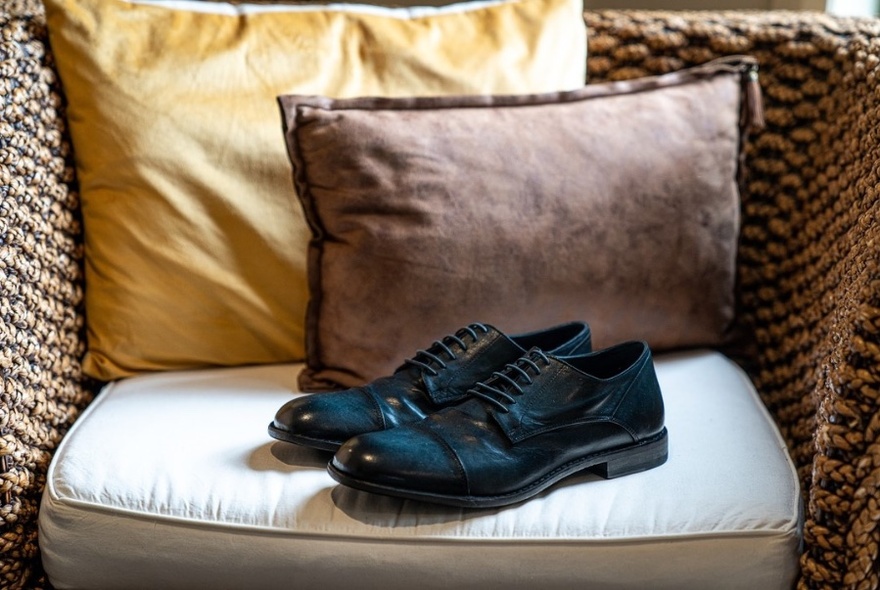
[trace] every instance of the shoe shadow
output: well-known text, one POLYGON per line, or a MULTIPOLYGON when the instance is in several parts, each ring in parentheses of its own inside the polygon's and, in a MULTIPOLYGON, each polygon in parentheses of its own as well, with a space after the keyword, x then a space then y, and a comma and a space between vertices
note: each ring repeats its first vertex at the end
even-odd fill
POLYGON ((481 509, 459 508, 386 496, 358 490, 342 485, 337 485, 329 492, 335 507, 351 518, 367 525, 382 528, 407 528, 421 526, 454 523, 490 515, 498 511, 498 509, 481 509))
POLYGON ((505 506, 492 508, 471 508, 450 506, 386 496, 358 490, 339 484, 330 491, 331 498, 336 507, 350 517, 364 524, 383 528, 410 527, 458 523, 517 510, 529 503, 538 503, 563 489, 604 480, 600 476, 587 472, 573 475, 526 500, 505 506))
POLYGON ((249 468, 258 471, 274 471, 286 473, 291 473, 305 469, 318 470, 325 470, 329 460, 334 456, 332 452, 313 449, 297 445, 281 442, 269 442, 253 450, 248 457, 247 462, 249 468))

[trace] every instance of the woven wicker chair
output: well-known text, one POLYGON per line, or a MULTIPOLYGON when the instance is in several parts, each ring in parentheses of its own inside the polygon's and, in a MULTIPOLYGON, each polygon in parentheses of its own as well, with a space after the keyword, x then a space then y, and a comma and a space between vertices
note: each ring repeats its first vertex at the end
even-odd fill
MULTIPOLYGON (((806 516, 799 588, 880 589, 880 223, 880 21, 830 18, 819 14, 777 13, 590 12, 585 16, 590 35, 589 73, 593 81, 628 78, 674 70, 727 54, 750 53, 760 60, 768 126, 746 146, 751 174, 743 195, 743 226, 739 255, 739 324, 749 346, 728 352, 746 366, 787 441, 803 485, 806 516)), ((71 149, 66 130, 64 101, 48 43, 41 6, 37 0, 6 0, 0 8, 0 372, 3 384, 0 411, 0 514, 3 520, 0 548, 0 587, 49 587, 40 567, 36 517, 48 463, 62 436, 93 396, 94 384, 83 378, 79 362, 84 350, 82 235, 71 149)))

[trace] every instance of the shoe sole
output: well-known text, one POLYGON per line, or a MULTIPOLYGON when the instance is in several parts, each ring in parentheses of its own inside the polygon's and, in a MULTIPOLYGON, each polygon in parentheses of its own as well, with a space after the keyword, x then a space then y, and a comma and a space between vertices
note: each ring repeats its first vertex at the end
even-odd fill
POLYGON ((668 457, 668 434, 665 428, 657 436, 628 447, 591 455, 574 460, 561 466, 550 473, 520 489, 505 494, 489 496, 464 496, 437 494, 381 485, 352 477, 336 469, 331 462, 328 468, 330 475, 339 483, 357 489, 374 493, 459 507, 483 508, 504 506, 526 500, 565 478, 581 471, 589 470, 606 479, 610 479, 645 471, 664 464, 668 457))
POLYGON ((321 450, 336 452, 343 442, 332 441, 312 438, 293 434, 287 431, 276 428, 271 422, 268 427, 268 433, 273 438, 281 441, 321 450))

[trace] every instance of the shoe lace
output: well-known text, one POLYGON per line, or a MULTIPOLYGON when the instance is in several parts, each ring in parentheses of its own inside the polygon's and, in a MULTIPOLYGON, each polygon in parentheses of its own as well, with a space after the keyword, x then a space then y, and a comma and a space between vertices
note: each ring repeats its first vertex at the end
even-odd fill
POLYGON ((447 362, 456 360, 458 356, 450 345, 455 344, 465 353, 468 349, 468 345, 463 338, 469 335, 475 344, 479 339, 481 334, 487 334, 489 331, 488 327, 481 323, 473 323, 460 329, 454 334, 448 335, 439 340, 434 342, 428 350, 418 350, 413 357, 405 360, 405 364, 418 367, 434 376, 439 375, 439 370, 447 368, 447 362), (440 355, 445 353, 448 358, 444 361, 440 355))
POLYGON ((526 386, 532 384, 534 376, 540 375, 542 371, 537 361, 541 361, 547 367, 550 361, 544 352, 534 347, 524 356, 518 359, 513 363, 506 364, 502 370, 493 372, 491 377, 485 381, 478 382, 467 392, 494 405, 506 414, 511 410, 506 406, 518 403, 511 393, 514 391, 521 396, 524 392, 523 386, 519 381, 524 381, 526 386), (529 373, 529 369, 533 370, 533 375, 529 373))

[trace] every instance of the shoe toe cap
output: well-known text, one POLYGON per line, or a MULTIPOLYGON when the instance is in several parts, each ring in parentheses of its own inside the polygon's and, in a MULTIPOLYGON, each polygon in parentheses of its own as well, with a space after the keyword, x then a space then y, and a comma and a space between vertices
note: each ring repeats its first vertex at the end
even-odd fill
POLYGON ((276 436, 280 438, 302 438, 319 440, 339 444, 353 436, 383 428, 383 424, 381 416, 375 407, 364 394, 356 390, 347 390, 342 392, 320 393, 302 396, 288 402, 277 411, 271 426, 276 436))
POLYGON ((382 432, 366 434, 352 438, 343 444, 332 459, 333 468, 347 477, 374 485, 404 490, 442 494, 467 494, 467 481, 463 469, 448 447, 430 433, 413 427, 405 426, 382 432))

